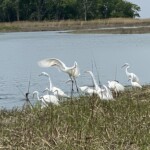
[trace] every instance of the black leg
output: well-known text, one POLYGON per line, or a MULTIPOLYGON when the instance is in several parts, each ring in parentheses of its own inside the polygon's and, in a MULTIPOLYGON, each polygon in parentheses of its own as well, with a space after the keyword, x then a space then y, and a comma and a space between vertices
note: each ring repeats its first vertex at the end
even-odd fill
POLYGON ((74 79, 77 91, 79 94, 79 90, 77 84, 76 79, 74 79))
POLYGON ((73 87, 73 82, 74 82, 71 77, 72 86, 71 89, 71 98, 72 100, 74 90, 73 87))

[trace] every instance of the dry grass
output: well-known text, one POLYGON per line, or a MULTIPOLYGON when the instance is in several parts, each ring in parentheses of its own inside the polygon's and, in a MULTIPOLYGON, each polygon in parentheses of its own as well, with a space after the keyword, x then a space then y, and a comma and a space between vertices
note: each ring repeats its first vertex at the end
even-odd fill
POLYGON ((150 86, 146 86, 141 90, 133 90, 129 89, 114 101, 102 101, 95 97, 86 97, 74 98, 72 101, 70 100, 62 102, 60 106, 50 106, 41 110, 37 105, 33 110, 28 109, 22 110, 15 109, 11 110, 0 110, 0 149, 17 149, 22 150, 26 149, 47 150, 51 149, 52 150, 107 150, 111 149, 112 150, 120 149, 118 150, 139 150, 143 149, 148 150, 150 146, 150 131, 149 127, 150 123, 150 86))
POLYGON ((139 27, 141 26, 137 27, 131 28, 133 27, 126 28, 122 27, 105 29, 106 28, 92 29, 84 29, 72 31, 72 33, 81 34, 81 33, 88 34, 92 33, 93 34, 139 34, 150 33, 150 26, 142 27, 143 26, 139 27))
POLYGON ((16 31, 47 31, 62 30, 66 30, 91 29, 98 29, 104 27, 113 27, 132 26, 146 26, 150 25, 150 19, 138 19, 120 18, 113 18, 111 19, 103 19, 87 21, 78 21, 80 20, 75 21, 71 20, 63 21, 51 21, 33 22, 26 21, 7 23, 0 23, 0 30, 1 32, 16 31))

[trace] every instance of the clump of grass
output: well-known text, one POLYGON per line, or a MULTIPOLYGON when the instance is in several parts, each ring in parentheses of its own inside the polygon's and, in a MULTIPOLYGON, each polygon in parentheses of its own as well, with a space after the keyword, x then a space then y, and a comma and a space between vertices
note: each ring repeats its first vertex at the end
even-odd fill
POLYGON ((43 109, 37 106, 32 109, 23 109, 23 110, 15 108, 11 110, 0 110, 0 147, 7 149, 52 149, 59 150, 63 149, 68 150, 80 150, 117 149, 148 149, 150 146, 150 131, 149 127, 150 123, 150 91, 149 86, 144 86, 142 90, 134 90, 130 89, 128 90, 113 101, 101 101, 97 96, 88 97, 80 96, 79 98, 75 98, 62 102, 60 106, 48 105, 50 106, 43 109))

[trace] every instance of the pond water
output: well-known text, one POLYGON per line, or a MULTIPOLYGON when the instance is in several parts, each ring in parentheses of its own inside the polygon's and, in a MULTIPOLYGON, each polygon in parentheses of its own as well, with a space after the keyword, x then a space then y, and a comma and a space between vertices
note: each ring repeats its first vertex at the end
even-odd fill
POLYGON ((68 66, 72 66, 75 60, 77 61, 80 68, 81 76, 77 80, 79 85, 88 85, 92 84, 91 79, 88 74, 85 74, 84 71, 88 70, 92 70, 95 76, 98 78, 98 73, 102 84, 107 84, 107 81, 117 79, 121 83, 125 85, 131 84, 127 80, 125 73, 125 69, 120 68, 127 61, 130 65, 130 72, 133 72, 139 76, 141 84, 148 84, 150 81, 150 71, 149 67, 150 61, 150 34, 133 34, 129 35, 111 34, 74 34, 63 32, 19 32, 17 33, 0 33, 0 70, 1 68, 0 77, 0 107, 12 108, 13 107, 19 107, 23 105, 24 101, 21 99, 25 98, 21 92, 26 93, 28 89, 29 79, 30 81, 30 99, 32 96, 32 92, 36 90, 41 93, 48 85, 48 79, 45 77, 39 77, 38 75, 43 71, 44 71, 50 74, 53 84, 54 85, 59 87, 68 93, 70 90, 70 85, 65 83, 66 80, 68 80, 68 76, 54 68, 40 68, 37 64, 38 61, 45 58, 57 58, 61 60, 68 66))

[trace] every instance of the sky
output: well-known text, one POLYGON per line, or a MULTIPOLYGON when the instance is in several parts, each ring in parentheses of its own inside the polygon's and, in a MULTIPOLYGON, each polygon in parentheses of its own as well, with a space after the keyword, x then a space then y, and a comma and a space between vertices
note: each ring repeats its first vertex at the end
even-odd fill
POLYGON ((141 20, 143 18, 150 18, 150 0, 127 0, 130 2, 138 5, 139 7, 140 5, 141 11, 139 11, 140 16, 141 20))

